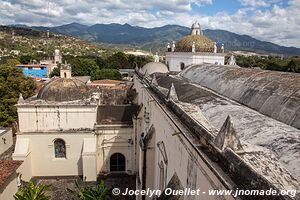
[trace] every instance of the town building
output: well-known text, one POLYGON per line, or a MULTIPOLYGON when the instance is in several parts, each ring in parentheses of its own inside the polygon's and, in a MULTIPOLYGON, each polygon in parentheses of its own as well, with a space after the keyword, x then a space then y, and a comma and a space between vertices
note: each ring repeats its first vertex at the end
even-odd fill
POLYGON ((53 70, 53 69, 58 67, 58 65, 62 64, 62 56, 59 50, 57 48, 54 53, 54 55, 53 59, 51 59, 41 60, 40 63, 21 64, 17 64, 16 67, 22 69, 24 75, 30 77, 32 77, 39 80, 48 78, 51 73, 53 70))
POLYGON ((217 47, 217 43, 204 36, 202 32, 200 24, 196 21, 191 28, 191 34, 181 39, 175 43, 169 44, 168 43, 167 50, 165 53, 165 63, 168 67, 170 71, 181 71, 188 66, 198 64, 208 63, 224 65, 225 59, 224 48, 224 44, 222 44, 217 47))
POLYGON ((48 77, 49 73, 48 65, 40 64, 17 64, 16 67, 22 69, 24 75, 26 76, 35 78, 40 79, 44 79, 48 77))
MULTIPOLYGON (((113 171, 123 171, 131 174, 135 174, 135 138, 132 118, 138 109, 138 106, 129 104, 113 105, 106 105, 101 103, 103 98, 98 99, 100 95, 89 89, 87 85, 71 76, 70 67, 61 67, 61 78, 55 77, 39 91, 37 96, 24 100, 21 96, 18 103, 19 131, 17 134, 17 139, 13 159, 24 161, 24 165, 23 180, 27 181, 34 177, 69 176, 82 176, 85 181, 96 181, 99 174, 106 174, 113 171), (119 162, 121 158, 122 163, 119 162)), ((112 97, 106 97, 113 101, 112 97)))

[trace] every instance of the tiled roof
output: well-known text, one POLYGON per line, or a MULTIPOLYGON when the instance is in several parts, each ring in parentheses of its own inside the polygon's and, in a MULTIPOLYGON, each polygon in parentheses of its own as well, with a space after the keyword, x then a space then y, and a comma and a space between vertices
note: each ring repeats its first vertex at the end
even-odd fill
POLYGON ((2 186, 7 180, 18 168, 21 165, 23 161, 4 160, 0 160, 0 186, 2 186))

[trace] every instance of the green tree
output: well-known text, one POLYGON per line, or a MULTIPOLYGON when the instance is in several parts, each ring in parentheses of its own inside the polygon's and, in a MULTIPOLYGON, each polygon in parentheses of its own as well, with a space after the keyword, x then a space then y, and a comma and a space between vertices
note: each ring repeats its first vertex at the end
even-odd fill
POLYGON ((141 67, 142 67, 146 64, 153 61, 153 58, 149 56, 142 56, 128 55, 128 61, 129 65, 128 68, 135 68, 136 66, 141 67))
POLYGON ((75 58, 73 59, 72 59, 68 62, 71 64, 72 70, 72 75, 77 76, 87 76, 91 75, 92 72, 98 69, 98 67, 96 61, 94 59, 82 58, 75 58))
POLYGON ((128 61, 128 57, 125 53, 121 52, 118 52, 112 55, 107 58, 107 61, 109 68, 121 69, 124 68, 130 68, 130 65, 128 61))
POLYGON ((287 69, 289 72, 293 72, 300 73, 300 65, 298 64, 293 60, 292 60, 288 63, 287 68, 287 69))
POLYGON ((20 93, 22 93, 24 98, 27 98, 35 94, 36 85, 32 78, 26 77, 23 75, 22 70, 15 67, 15 64, 19 62, 16 60, 8 60, 6 64, 0 65, 0 126, 8 126, 12 123, 17 120, 17 111, 15 105, 17 103, 20 93))
POLYGON ((50 200, 50 197, 45 195, 45 191, 47 191, 48 190, 50 186, 41 184, 39 185, 34 185, 34 183, 32 182, 28 182, 30 183, 26 186, 25 186, 18 192, 14 195, 14 199, 17 200, 50 200))
POLYGON ((91 74, 91 80, 97 80, 106 79, 121 80, 122 77, 120 73, 117 69, 99 69, 95 71, 91 74))
POLYGON ((82 189, 78 194, 78 197, 82 200, 107 200, 111 198, 112 196, 112 194, 111 189, 107 188, 104 183, 104 181, 101 181, 100 184, 96 185, 95 189, 94 187, 87 186, 82 189))
POLYGON ((104 181, 100 180, 102 181, 100 183, 95 186, 97 187, 87 186, 86 184, 82 187, 76 180, 75 183, 76 187, 75 190, 68 188, 67 187, 67 191, 68 191, 82 200, 107 200, 112 199, 112 191, 110 188, 106 187, 104 181))
POLYGON ((58 76, 59 78, 60 74, 60 67, 57 67, 53 69, 49 76, 51 78, 55 76, 58 76))
POLYGON ((96 60, 96 62, 99 68, 107 68, 108 67, 108 63, 107 62, 104 58, 100 57, 97 57, 96 60))
POLYGON ((32 59, 33 61, 33 57, 29 55, 22 55, 20 58, 20 62, 23 64, 29 64, 32 59))

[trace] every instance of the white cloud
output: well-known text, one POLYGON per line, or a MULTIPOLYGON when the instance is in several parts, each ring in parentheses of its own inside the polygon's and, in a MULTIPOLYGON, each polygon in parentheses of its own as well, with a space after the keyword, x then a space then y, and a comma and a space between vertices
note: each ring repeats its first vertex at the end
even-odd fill
POLYGON ((242 5, 246 6, 259 7, 263 7, 270 6, 270 2, 269 2, 262 0, 240 0, 242 4, 242 5))
POLYGON ((16 24, 39 25, 47 26, 50 25, 59 25, 73 22, 77 22, 85 24, 106 23, 128 23, 132 25, 147 27, 154 27, 169 24, 177 24, 189 27, 195 20, 199 20, 203 28, 222 29, 241 34, 246 34, 258 39, 269 41, 284 45, 300 47, 300 14, 300 4, 299 0, 289 0, 287 6, 283 7, 280 0, 236 0, 241 2, 241 8, 233 14, 229 14, 226 12, 220 12, 210 16, 197 13, 192 10, 192 6, 202 6, 214 4, 213 0, 146 0, 100 0, 51 0, 50 6, 49 19, 48 16, 48 5, 47 1, 41 0, 2 0, 0 3, 0 24, 16 24))

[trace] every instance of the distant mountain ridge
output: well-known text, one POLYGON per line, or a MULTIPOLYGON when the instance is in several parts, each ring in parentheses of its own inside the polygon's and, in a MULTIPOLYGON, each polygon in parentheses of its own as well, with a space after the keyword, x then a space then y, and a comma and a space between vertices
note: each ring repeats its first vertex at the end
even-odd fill
MULTIPOLYGON (((134 45, 148 50, 155 48, 164 48, 168 42, 175 41, 189 34, 190 32, 190 28, 177 25, 166 25, 161 27, 149 28, 134 26, 127 24, 122 24, 124 25, 114 23, 110 24, 97 24, 90 26, 84 25, 77 23, 68 24, 54 27, 43 27, 39 26, 31 27, 30 28, 38 30, 48 30, 51 32, 80 37, 81 38, 93 42, 116 44, 123 44, 134 45)), ((249 51, 259 53, 291 55, 300 55, 300 48, 282 46, 269 42, 261 41, 247 35, 241 35, 223 30, 213 30, 207 29, 202 31, 206 36, 220 44, 225 43, 225 49, 231 51, 249 51)))

